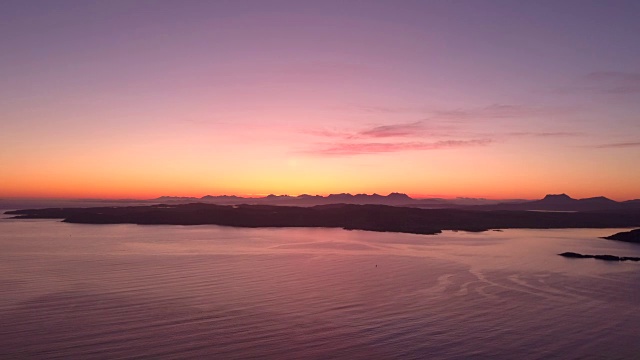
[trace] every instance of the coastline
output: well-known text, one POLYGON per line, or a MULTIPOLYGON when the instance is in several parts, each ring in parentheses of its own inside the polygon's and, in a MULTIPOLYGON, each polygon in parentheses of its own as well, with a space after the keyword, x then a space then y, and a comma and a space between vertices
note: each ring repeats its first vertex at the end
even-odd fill
POLYGON ((499 229, 516 229, 520 228, 543 229, 584 228, 628 228, 640 226, 640 210, 597 211, 581 212, 539 212, 515 210, 424 209, 378 205, 363 205, 339 204, 302 207, 255 205, 217 205, 201 203, 192 204, 110 207, 33 209, 6 211, 4 215, 11 215, 16 219, 61 219, 69 223, 92 224, 184 225, 215 225, 252 228, 269 227, 320 227, 383 232, 392 232, 430 235, 437 234, 445 230, 477 232, 499 229))

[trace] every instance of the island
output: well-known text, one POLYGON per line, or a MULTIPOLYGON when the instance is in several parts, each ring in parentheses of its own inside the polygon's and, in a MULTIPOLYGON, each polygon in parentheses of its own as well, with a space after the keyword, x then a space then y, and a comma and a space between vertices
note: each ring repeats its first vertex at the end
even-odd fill
POLYGON ((636 229, 630 231, 617 233, 613 235, 605 237, 603 237, 604 239, 621 241, 640 244, 640 229, 636 229))
POLYGON ((640 261, 640 257, 621 257, 613 255, 590 255, 582 254, 571 252, 565 252, 557 255, 569 258, 592 258, 600 260, 609 261, 636 261, 634 262, 640 261))
POLYGON ((477 232, 498 229, 530 228, 535 229, 580 228, 619 228, 640 226, 640 209, 625 210, 570 212, 546 212, 514 210, 434 209, 380 205, 335 204, 306 207, 262 205, 220 205, 204 203, 190 203, 188 204, 162 204, 147 206, 129 206, 74 208, 56 208, 17 210, 5 212, 19 219, 35 219, 46 218, 61 219, 69 223, 96 224, 183 225, 203 225, 207 224, 240 227, 321 227, 388 232, 423 234, 437 234, 444 230, 453 230, 477 232))

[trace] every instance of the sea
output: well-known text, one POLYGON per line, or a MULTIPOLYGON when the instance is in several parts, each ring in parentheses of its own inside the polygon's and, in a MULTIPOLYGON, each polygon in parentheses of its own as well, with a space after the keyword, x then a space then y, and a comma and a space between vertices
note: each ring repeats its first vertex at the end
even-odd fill
POLYGON ((16 220, 4 215, 0 222, 0 359, 640 359, 640 262, 610 262, 593 259, 569 259, 556 255, 562 252, 640 256, 640 246, 600 238, 626 229, 505 230, 476 233, 446 231, 438 235, 385 233, 324 228, 238 228, 211 226, 80 225, 51 220, 16 220))

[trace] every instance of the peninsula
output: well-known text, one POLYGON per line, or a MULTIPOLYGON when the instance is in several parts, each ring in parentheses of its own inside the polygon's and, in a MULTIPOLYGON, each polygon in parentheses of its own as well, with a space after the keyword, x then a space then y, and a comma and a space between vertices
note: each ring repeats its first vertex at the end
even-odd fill
POLYGON ((427 209, 379 205, 332 204, 306 207, 258 205, 220 205, 200 203, 189 204, 109 207, 32 209, 9 211, 5 213, 21 219, 54 218, 70 223, 99 224, 119 224, 124 223, 146 225, 202 225, 207 224, 240 227, 323 227, 375 231, 423 234, 437 234, 444 230, 483 231, 494 229, 525 228, 543 229, 564 228, 619 228, 640 226, 640 210, 636 209, 575 212, 549 212, 514 210, 447 209, 427 209))
POLYGON ((614 234, 610 236, 604 237, 604 239, 621 241, 640 244, 640 229, 636 229, 626 232, 622 232, 614 234))

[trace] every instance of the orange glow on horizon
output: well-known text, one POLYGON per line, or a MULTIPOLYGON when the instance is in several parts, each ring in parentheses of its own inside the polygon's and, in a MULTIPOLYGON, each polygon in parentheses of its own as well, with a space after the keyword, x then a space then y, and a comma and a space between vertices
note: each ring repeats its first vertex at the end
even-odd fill
POLYGON ((391 2, 343 2, 337 7, 318 2, 256 2, 260 6, 247 6, 241 2, 203 1, 192 7, 170 1, 132 6, 127 2, 104 2, 104 7, 78 6, 69 11, 56 1, 44 7, 17 1, 3 9, 4 56, 0 58, 0 73, 6 86, 0 88, 0 198, 60 198, 149 199, 161 196, 246 195, 264 194, 405 193, 417 198, 538 199, 549 193, 565 193, 575 198, 604 196, 617 200, 640 199, 640 139, 637 60, 640 53, 633 30, 639 21, 630 15, 634 5, 619 5, 596 26, 589 19, 601 12, 600 6, 566 7, 488 5, 480 18, 468 3, 416 1, 401 7, 391 2), (531 13, 548 22, 549 28, 513 21, 512 15, 531 13), (574 45, 580 43, 595 56, 587 56, 574 45), (98 26, 88 26, 91 18, 98 26))
POLYGON ((85 187, 65 187, 55 188, 51 186, 45 189, 16 189, 10 192, 5 189, 0 195, 0 199, 94 199, 117 200, 121 199, 146 200, 157 198, 163 196, 200 198, 206 195, 217 196, 238 196, 248 198, 260 198, 268 195, 289 196, 295 197, 303 194, 327 196, 331 194, 347 193, 354 194, 377 194, 385 196, 393 192, 404 193, 415 199, 438 198, 446 199, 465 198, 482 198, 491 200, 512 199, 539 199, 548 194, 556 194, 565 193, 576 199, 600 196, 605 196, 614 200, 621 201, 639 198, 632 193, 621 192, 595 193, 588 191, 573 191, 560 189, 540 190, 531 190, 502 188, 491 191, 482 189, 468 192, 426 192, 419 190, 403 189, 379 191, 375 191, 371 189, 360 189, 353 187, 343 189, 312 191, 300 191, 290 192, 283 188, 273 189, 274 191, 243 189, 238 188, 226 190, 210 191, 200 188, 187 191, 178 187, 174 188, 169 186, 144 189, 143 187, 115 188, 109 189, 85 187))

